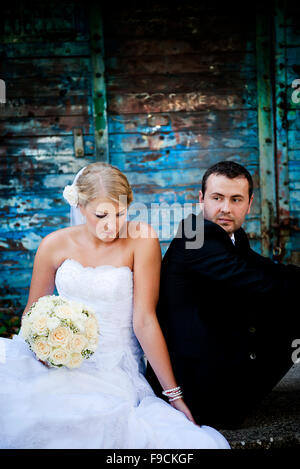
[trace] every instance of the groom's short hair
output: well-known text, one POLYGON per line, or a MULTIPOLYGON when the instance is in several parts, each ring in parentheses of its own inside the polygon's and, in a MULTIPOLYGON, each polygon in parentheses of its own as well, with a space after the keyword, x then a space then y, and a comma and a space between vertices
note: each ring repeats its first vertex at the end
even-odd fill
POLYGON ((239 177, 244 177, 248 180, 249 186, 249 201, 253 193, 253 180, 251 175, 246 168, 239 164, 235 162, 231 161, 222 161, 215 164, 209 168, 207 170, 203 176, 202 181, 202 190, 203 198, 205 193, 207 180, 210 175, 213 174, 223 175, 231 179, 239 177))

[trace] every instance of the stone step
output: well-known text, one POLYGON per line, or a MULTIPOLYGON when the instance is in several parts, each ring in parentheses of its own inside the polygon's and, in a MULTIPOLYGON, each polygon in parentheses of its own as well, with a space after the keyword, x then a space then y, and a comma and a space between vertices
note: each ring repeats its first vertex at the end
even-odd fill
POLYGON ((227 439, 233 449, 257 449, 300 448, 300 363, 296 363, 272 391, 248 417, 239 429, 231 430, 219 430, 227 439))

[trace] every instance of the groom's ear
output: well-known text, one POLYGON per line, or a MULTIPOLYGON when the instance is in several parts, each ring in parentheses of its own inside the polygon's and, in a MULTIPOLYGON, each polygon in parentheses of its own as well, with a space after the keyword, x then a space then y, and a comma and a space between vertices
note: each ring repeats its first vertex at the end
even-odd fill
POLYGON ((199 194, 199 202, 202 203, 203 201, 204 196, 203 195, 202 191, 200 189, 199 194))
POLYGON ((252 195, 250 199, 247 213, 248 215, 250 212, 251 207, 253 200, 254 196, 252 195))

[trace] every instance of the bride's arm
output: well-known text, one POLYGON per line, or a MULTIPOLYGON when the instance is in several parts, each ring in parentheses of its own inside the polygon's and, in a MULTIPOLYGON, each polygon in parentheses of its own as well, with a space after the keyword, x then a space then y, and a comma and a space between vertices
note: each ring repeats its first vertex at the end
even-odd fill
MULTIPOLYGON (((134 240, 134 299, 133 326, 135 334, 163 389, 171 389, 177 387, 166 343, 156 316, 156 307, 158 300, 160 279, 161 257, 161 252, 159 240, 155 231, 148 225, 142 224, 141 236, 134 240)), ((182 399, 178 399, 171 402, 172 406, 184 412, 187 417, 194 422, 192 415, 182 399)))
POLYGON ((57 249, 57 241, 55 233, 50 233, 42 239, 35 255, 32 274, 28 300, 26 305, 22 314, 22 319, 33 303, 43 296, 48 295, 52 295, 55 287, 55 275, 56 269, 54 263, 54 256, 57 249))

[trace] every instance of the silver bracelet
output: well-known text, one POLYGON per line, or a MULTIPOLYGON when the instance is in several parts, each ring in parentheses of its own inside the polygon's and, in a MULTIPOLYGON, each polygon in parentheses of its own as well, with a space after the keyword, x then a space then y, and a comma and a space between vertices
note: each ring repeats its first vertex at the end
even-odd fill
POLYGON ((178 387, 170 389, 169 389, 162 391, 162 394, 168 397, 169 401, 172 401, 181 398, 183 393, 180 386, 178 386, 178 387))
POLYGON ((162 394, 167 395, 167 393, 169 393, 175 391, 181 390, 180 386, 176 387, 171 389, 169 389, 162 391, 162 394))
POLYGON ((182 395, 180 395, 178 396, 173 398, 169 398, 169 402, 174 401, 178 399, 181 399, 182 397, 182 395))

